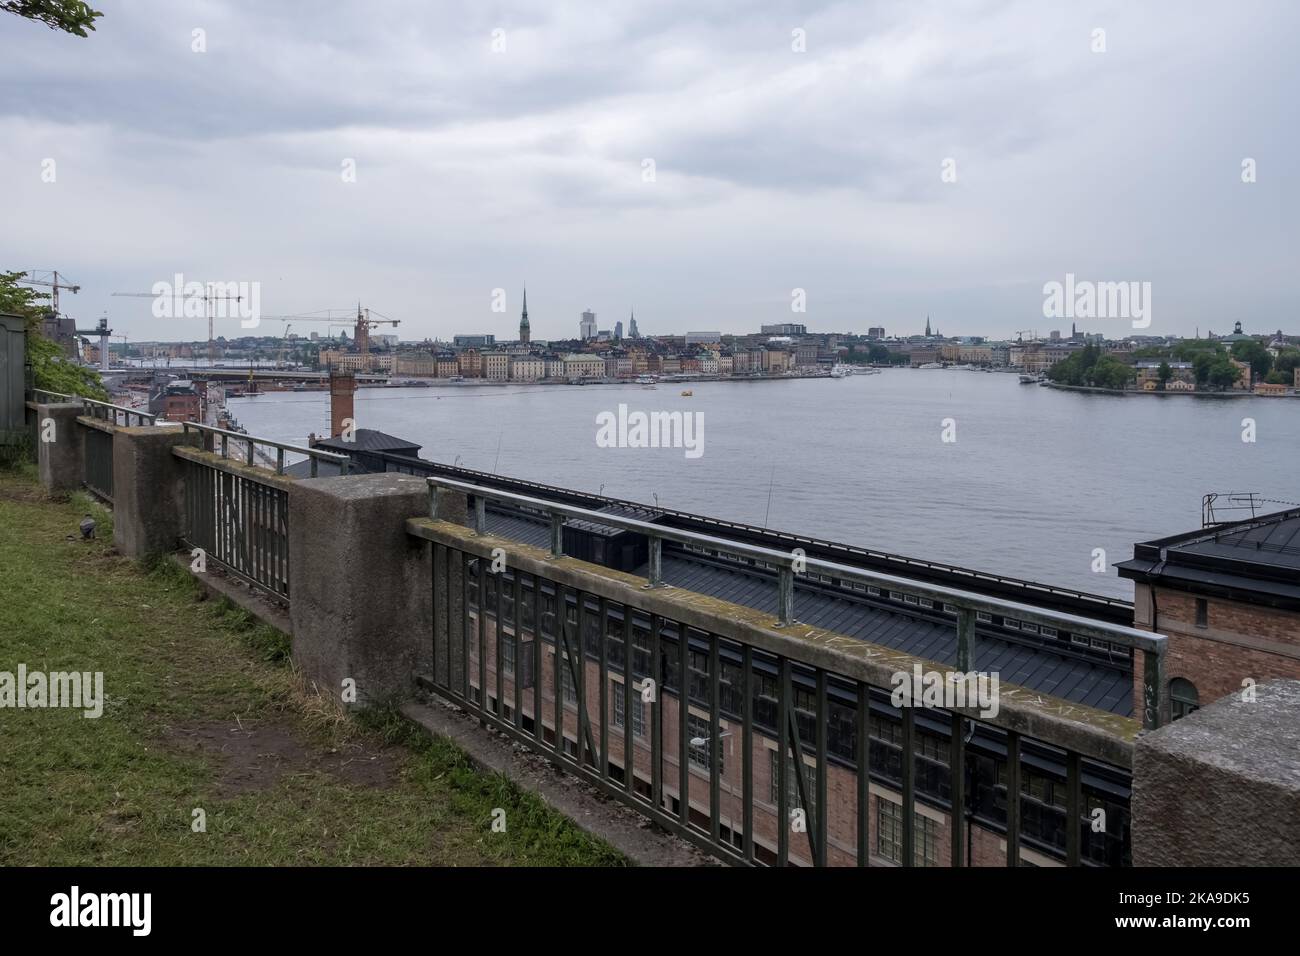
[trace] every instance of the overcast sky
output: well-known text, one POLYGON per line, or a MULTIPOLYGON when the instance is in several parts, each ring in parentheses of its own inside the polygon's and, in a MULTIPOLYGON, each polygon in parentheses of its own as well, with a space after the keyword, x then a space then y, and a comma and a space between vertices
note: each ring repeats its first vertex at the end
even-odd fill
MULTIPOLYGON (((942 333, 1003 335, 1070 325, 1043 318, 1043 283, 1064 278, 1151 281, 1151 332, 1300 330, 1295 318, 1300 3, 1278 2, 810 2, 431 3, 427 2, 97 2, 106 15, 84 40, 0 12, 0 269, 59 269, 84 287, 63 308, 88 326, 106 310, 116 331, 132 338, 205 338, 202 320, 152 318, 149 299, 110 298, 112 291, 146 292, 178 271, 191 280, 260 282, 260 309, 267 316, 364 305, 400 320, 403 339, 482 331, 513 339, 525 280, 534 339, 573 337, 588 306, 606 329, 634 308, 642 333, 749 332, 762 323, 798 321, 818 330, 920 333, 927 313, 942 333), (791 312, 792 289, 806 290, 807 312, 791 312), (1241 182, 1245 158, 1256 161, 1257 182, 1241 182), (507 290, 505 313, 492 311, 495 288, 507 290), (946 159, 955 160, 956 182, 942 180, 946 159), (1106 52, 1092 51, 1100 27, 1106 52)), ((1127 320, 1081 322, 1082 327, 1119 335, 1127 320)))

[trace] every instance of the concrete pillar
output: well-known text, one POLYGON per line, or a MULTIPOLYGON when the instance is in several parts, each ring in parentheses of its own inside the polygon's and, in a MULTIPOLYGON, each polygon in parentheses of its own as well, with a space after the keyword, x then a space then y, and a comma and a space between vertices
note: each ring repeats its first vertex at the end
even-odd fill
POLYGON ((184 463, 172 454, 172 447, 192 442, 178 426, 147 426, 149 427, 115 428, 113 442, 113 482, 114 544, 123 555, 136 558, 175 551, 183 529, 184 511, 184 463))
POLYGON ((77 420, 83 409, 80 403, 62 403, 54 404, 36 403, 36 446, 34 452, 37 460, 39 480, 46 490, 52 492, 64 492, 80 489, 83 478, 83 434, 77 420))
POLYGON ((410 698, 415 672, 428 672, 432 658, 432 570, 428 544, 405 533, 406 519, 428 513, 427 485, 422 478, 391 473, 301 480, 295 483, 289 497, 290 605, 293 658, 304 675, 337 700, 346 678, 354 680, 359 704, 410 698))
POLYGON ((1170 724, 1137 738, 1134 754, 1131 832, 1134 866, 1215 866, 1296 865, 1300 852, 1300 681, 1278 680, 1255 687, 1253 701, 1235 693, 1170 724))

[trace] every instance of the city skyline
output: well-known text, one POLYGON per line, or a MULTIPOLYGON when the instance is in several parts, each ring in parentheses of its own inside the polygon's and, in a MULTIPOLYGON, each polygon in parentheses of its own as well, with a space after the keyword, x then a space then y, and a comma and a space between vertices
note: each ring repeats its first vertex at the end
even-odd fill
POLYGON ((83 287, 64 309, 86 325, 106 311, 115 330, 139 338, 182 337, 150 314, 147 300, 112 299, 182 272, 202 281, 259 282, 265 315, 312 312, 361 300, 403 321, 403 335, 444 337, 473 328, 505 336, 518 320, 518 276, 534 277, 533 335, 540 340, 569 336, 583 307, 621 318, 634 303, 657 334, 708 328, 730 333, 790 320, 829 330, 905 329, 928 313, 950 334, 1005 335, 1043 325, 1043 286, 1072 274, 1100 282, 1150 282, 1154 298, 1152 335, 1285 327, 1296 195, 1281 173, 1295 146, 1287 94, 1299 71, 1286 46, 1300 12, 1278 3, 1254 18, 1220 17, 1211 6, 1158 3, 1077 13, 1012 2, 972 10, 817 7, 705 14, 686 8, 464 10, 452 17, 409 6, 400 37, 362 10, 335 4, 302 24, 277 11, 215 8, 203 15, 161 4, 131 5, 100 22, 93 58, 66 57, 66 39, 6 17, 0 31, 12 53, 0 67, 0 163, 14 217, 29 224, 22 239, 0 239, 4 268, 62 270, 83 287), (504 311, 492 312, 495 289, 507 290, 504 311), (799 289, 807 311, 790 309, 799 289))

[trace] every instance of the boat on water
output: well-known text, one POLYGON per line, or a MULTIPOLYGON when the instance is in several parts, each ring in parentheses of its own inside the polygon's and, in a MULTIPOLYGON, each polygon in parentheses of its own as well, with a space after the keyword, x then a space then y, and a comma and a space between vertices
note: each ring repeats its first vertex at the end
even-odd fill
POLYGON ((853 375, 855 370, 853 366, 843 363, 836 363, 830 370, 830 377, 835 378, 843 378, 853 375))
POLYGON ((636 378, 635 383, 644 387, 654 387, 657 381, 655 376, 647 374, 643 374, 636 378))
POLYGON ((942 363, 938 362, 930 362, 918 366, 918 368, 923 369, 940 369, 944 367, 942 363))
POLYGON ((680 392, 681 397, 693 397, 693 390, 687 389, 680 392))
POLYGON ((1032 384, 1046 384, 1047 380, 1046 375, 1041 373, 1037 374, 1023 373, 1019 377, 1019 383, 1023 385, 1032 384))

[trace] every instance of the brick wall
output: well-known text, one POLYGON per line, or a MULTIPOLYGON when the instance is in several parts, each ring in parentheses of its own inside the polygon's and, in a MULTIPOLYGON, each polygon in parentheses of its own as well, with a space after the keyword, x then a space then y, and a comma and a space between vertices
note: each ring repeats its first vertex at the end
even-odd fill
MULTIPOLYGON (((1205 626, 1197 625, 1196 594, 1135 583, 1135 626, 1147 630, 1159 630, 1170 638, 1166 659, 1166 682, 1181 677, 1194 683, 1202 706, 1243 689, 1243 681, 1252 680, 1257 684, 1275 678, 1300 679, 1300 615, 1207 596, 1205 626)), ((1143 670, 1141 654, 1135 655, 1134 710, 1141 711, 1143 670)))

